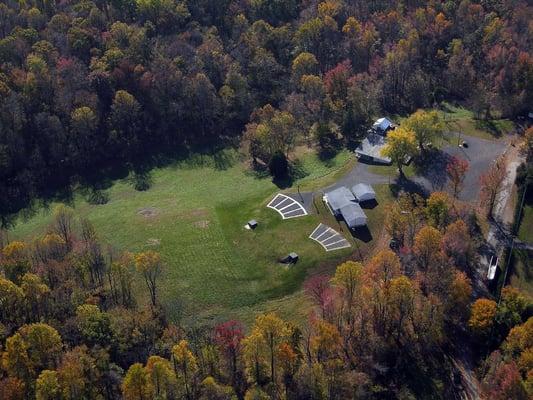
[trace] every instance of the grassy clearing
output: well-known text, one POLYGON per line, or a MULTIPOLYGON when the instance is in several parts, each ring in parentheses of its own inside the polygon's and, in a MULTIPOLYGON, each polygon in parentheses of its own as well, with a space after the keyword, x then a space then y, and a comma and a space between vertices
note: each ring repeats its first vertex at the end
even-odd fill
MULTIPOLYGON (((267 178, 260 178, 246 170, 234 151, 214 156, 196 156, 174 166, 151 170, 152 187, 144 192, 135 191, 131 179, 116 181, 107 191, 109 202, 103 205, 90 205, 80 192, 76 193, 71 204, 77 215, 88 218, 95 226, 102 240, 119 250, 139 251, 153 249, 160 252, 166 265, 160 284, 159 297, 173 320, 206 321, 233 316, 249 321, 258 310, 279 309, 281 314, 301 318, 307 313, 306 300, 300 291, 301 284, 310 270, 319 267, 331 269, 341 260, 351 256, 353 248, 329 253, 307 237, 320 221, 329 221, 333 218, 318 203, 320 214, 283 221, 275 211, 266 208, 266 204, 279 189, 267 178), (278 264, 278 259, 291 251, 296 251, 302 257, 296 266, 289 267, 278 264), (254 231, 244 230, 244 225, 251 217, 259 220, 259 227, 254 231)), ((341 152, 326 165, 311 154, 302 155, 300 165, 305 172, 297 182, 311 186, 315 180, 328 184, 351 162, 347 152, 341 152)), ((51 205, 21 219, 10 234, 12 238, 30 239, 43 233, 50 221, 51 205)), ((380 232, 382 206, 368 212, 372 232, 380 232)), ((137 279, 136 290, 144 302, 146 293, 141 279, 137 279)), ((388 200, 387 189, 380 188, 378 192, 381 204, 388 200)), ((360 243, 366 248, 372 245, 360 243)))
POLYGON ((468 135, 485 139, 498 139, 511 132, 514 130, 514 126, 513 122, 507 119, 494 119, 486 121, 477 119, 475 118, 474 113, 466 109, 446 104, 443 105, 444 110, 442 114, 448 130, 468 135))

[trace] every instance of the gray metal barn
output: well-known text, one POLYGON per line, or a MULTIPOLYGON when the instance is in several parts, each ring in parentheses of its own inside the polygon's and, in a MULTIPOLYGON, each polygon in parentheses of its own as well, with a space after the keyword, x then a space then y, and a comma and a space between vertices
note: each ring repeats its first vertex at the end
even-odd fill
POLYGON ((361 183, 357 184, 352 187, 352 191, 356 198, 358 202, 363 202, 373 200, 377 199, 376 198, 376 194, 372 187, 368 184, 364 183, 361 183))
POLYGON ((324 194, 324 200, 333 214, 337 217, 342 217, 350 229, 358 227, 367 225, 367 217, 366 215, 358 203, 354 195, 350 190, 343 186, 324 194))

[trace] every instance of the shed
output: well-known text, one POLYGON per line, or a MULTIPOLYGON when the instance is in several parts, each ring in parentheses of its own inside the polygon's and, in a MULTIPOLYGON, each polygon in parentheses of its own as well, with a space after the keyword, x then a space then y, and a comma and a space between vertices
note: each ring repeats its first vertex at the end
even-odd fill
POLYGON ((360 184, 357 184, 352 187, 352 191, 356 198, 359 202, 363 202, 373 200, 377 199, 376 198, 376 194, 372 187, 368 184, 362 183, 358 183, 360 184))
POLYGON ((384 117, 377 119, 373 125, 373 129, 377 131, 385 132, 393 127, 393 126, 392 122, 387 118, 384 117))
POLYGON ((293 252, 290 252, 286 257, 281 260, 282 263, 289 264, 294 264, 298 261, 299 257, 297 253, 293 252))
POLYGON ((252 219, 253 220, 248 221, 248 226, 250 229, 254 229, 258 226, 258 222, 256 220, 252 219))

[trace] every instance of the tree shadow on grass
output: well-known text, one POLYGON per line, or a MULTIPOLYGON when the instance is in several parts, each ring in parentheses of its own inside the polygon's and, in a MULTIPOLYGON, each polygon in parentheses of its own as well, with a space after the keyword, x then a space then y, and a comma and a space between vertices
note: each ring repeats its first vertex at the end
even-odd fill
POLYGON ((279 177, 274 177, 272 178, 272 182, 280 189, 286 189, 292 187, 295 181, 295 177, 290 174, 287 175, 279 177))
POLYGON ((213 154, 214 166, 216 170, 222 170, 220 171, 226 170, 230 168, 235 165, 236 160, 236 156, 233 154, 229 152, 221 150, 213 154))
POLYGON ((250 176, 256 179, 266 179, 270 177, 270 172, 269 172, 267 167, 261 166, 259 167, 255 167, 247 168, 244 172, 245 175, 250 176))
MULTIPOLYGON (((74 205, 74 192, 78 190, 90 203, 99 204, 105 204, 107 195, 105 190, 111 187, 116 181, 127 179, 132 171, 135 176, 132 181, 134 185, 138 182, 143 181, 138 187, 149 185, 151 178, 150 171, 155 168, 172 167, 188 167, 207 166, 221 170, 231 167, 239 159, 235 154, 235 145, 229 141, 221 141, 220 143, 203 145, 193 147, 182 144, 170 144, 148 145, 139 153, 127 160, 119 159, 103 159, 95 160, 91 165, 84 169, 71 171, 63 176, 52 176, 46 181, 46 185, 35 193, 30 190, 23 196, 17 196, 16 204, 10 203, 9 207, 3 207, 0 211, 0 226, 11 227, 15 225, 18 219, 27 220, 33 216, 42 209, 48 209, 53 202, 62 202, 70 205, 74 205), (189 156, 200 154, 189 163, 189 156)), ((69 169, 69 165, 64 168, 69 169)))
POLYGON ((0 228, 10 228, 16 225, 18 219, 26 221, 38 214, 41 209, 50 210, 53 203, 56 202, 61 202, 70 206, 74 206, 74 192, 71 186, 66 185, 50 192, 46 192, 46 196, 28 199, 26 203, 20 205, 20 209, 16 213, 4 214, 0 216, 0 228))
POLYGON ((293 180, 295 180, 302 179, 306 177, 310 174, 308 170, 305 167, 303 163, 299 160, 294 160, 290 165, 290 169, 289 173, 293 180))
POLYGON ((329 168, 333 166, 334 164, 334 160, 336 156, 339 152, 341 148, 335 148, 333 149, 321 149, 318 153, 318 157, 320 161, 324 163, 324 165, 328 167, 329 168))

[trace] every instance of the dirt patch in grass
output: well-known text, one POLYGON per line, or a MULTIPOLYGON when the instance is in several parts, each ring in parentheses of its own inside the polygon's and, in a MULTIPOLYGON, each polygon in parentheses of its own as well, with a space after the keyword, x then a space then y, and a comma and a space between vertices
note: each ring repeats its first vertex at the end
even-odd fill
POLYGON ((205 208, 197 208, 199 209, 194 209, 180 213, 180 217, 182 217, 194 219, 201 218, 205 218, 209 215, 209 211, 205 208))
POLYGON ((148 219, 149 218, 154 218, 158 216, 159 214, 159 210, 153 207, 145 207, 140 209, 136 212, 140 215, 148 219))
POLYGON ((208 220, 201 220, 193 223, 194 226, 200 228, 205 229, 209 227, 210 221, 208 220))
POLYGON ((208 215, 208 211, 205 209, 197 209, 193 210, 188 214, 192 217, 203 217, 208 215))
POLYGON ((159 246, 161 242, 161 239, 155 238, 149 238, 148 240, 147 238, 146 244, 149 246, 159 246))

